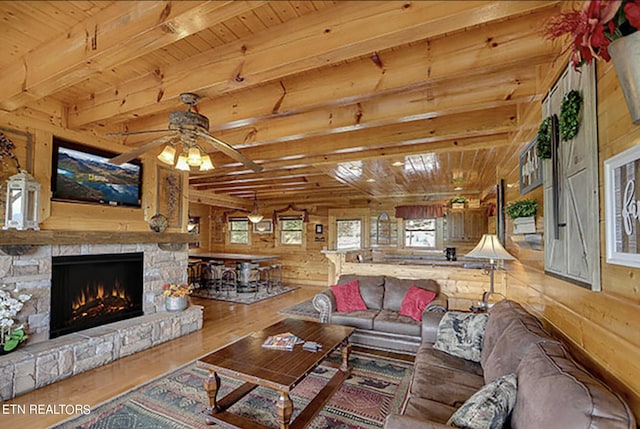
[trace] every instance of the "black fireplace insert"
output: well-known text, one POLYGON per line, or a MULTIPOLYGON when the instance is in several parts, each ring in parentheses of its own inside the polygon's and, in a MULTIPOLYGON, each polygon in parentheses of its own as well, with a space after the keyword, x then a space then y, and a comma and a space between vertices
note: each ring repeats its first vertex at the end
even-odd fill
POLYGON ((126 253, 124 254, 110 254, 52 257, 52 271, 50 339, 63 335, 118 321, 143 315, 142 301, 143 289, 143 253, 126 253))

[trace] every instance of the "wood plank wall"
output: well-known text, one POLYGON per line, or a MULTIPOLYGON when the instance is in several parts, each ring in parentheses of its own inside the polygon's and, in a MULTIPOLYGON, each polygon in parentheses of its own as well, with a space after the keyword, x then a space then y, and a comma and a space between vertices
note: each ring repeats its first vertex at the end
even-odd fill
MULTIPOLYGON (((31 165, 30 172, 41 185, 40 214, 40 229, 59 230, 117 231, 149 231, 148 219, 157 213, 158 190, 156 173, 158 164, 153 153, 147 153, 140 157, 143 163, 143 184, 142 209, 58 202, 51 202, 52 139, 54 135, 72 141, 115 152, 123 152, 131 149, 115 143, 111 139, 85 132, 77 132, 65 128, 65 109, 58 103, 51 101, 37 104, 42 110, 24 108, 12 113, 1 113, 0 118, 0 128, 16 130, 31 134, 33 139, 32 158, 31 164, 24 159, 26 155, 23 139, 16 139, 17 153, 22 167, 31 165)), ((185 191, 180 198, 183 222, 183 226, 167 229, 171 232, 185 231, 188 206, 185 191)), ((4 211, 2 214, 0 223, 4 222, 4 211)), ((187 183, 186 174, 183 183, 187 183)))
MULTIPOLYGON (((600 178, 599 177, 602 292, 594 292, 545 274, 543 252, 520 247, 509 237, 507 247, 510 252, 518 257, 518 261, 509 265, 508 296, 521 303, 544 319, 549 328, 569 341, 572 346, 572 353, 580 357, 582 362, 623 395, 631 406, 637 419, 640 415, 640 311, 640 269, 619 266, 606 263, 604 220, 603 162, 608 158, 640 142, 640 127, 633 125, 614 69, 610 63, 597 62, 598 125, 600 178)), ((538 217, 542 216, 542 187, 524 196, 519 196, 518 186, 507 189, 506 202, 522 198, 535 198, 540 202, 538 217)), ((513 163, 506 168, 498 171, 498 177, 503 177, 507 183, 518 183, 518 166, 513 163)), ((541 121, 539 106, 538 113, 529 116, 534 121, 541 121)), ((521 139, 526 143, 534 135, 533 131, 521 139)), ((512 232, 512 225, 507 221, 507 236, 512 232)), ((546 72, 557 75, 558 69, 546 72)))
MULTIPOLYGON (((327 280, 328 262, 321 252, 322 248, 327 245, 327 225, 328 217, 326 207, 318 206, 300 206, 300 208, 308 210, 309 220, 305 225, 305 243, 301 246, 287 246, 279 244, 277 238, 277 228, 273 227, 275 232, 262 234, 254 233, 250 224, 250 245, 229 244, 227 236, 226 216, 242 215, 242 212, 226 211, 219 208, 211 208, 209 215, 208 247, 205 243, 206 239, 201 240, 201 248, 191 250, 193 254, 210 251, 215 252, 244 253, 274 255, 279 255, 279 262, 283 264, 283 277, 286 284, 298 286, 327 286, 327 280), (323 224, 324 234, 315 234, 315 224, 323 224)), ((283 206, 275 206, 261 205, 260 210, 265 216, 265 220, 270 219, 274 210, 282 210, 283 206)), ((191 204, 189 216, 201 215, 201 220, 206 206, 191 204)), ((205 228, 202 224, 201 231, 205 228)))

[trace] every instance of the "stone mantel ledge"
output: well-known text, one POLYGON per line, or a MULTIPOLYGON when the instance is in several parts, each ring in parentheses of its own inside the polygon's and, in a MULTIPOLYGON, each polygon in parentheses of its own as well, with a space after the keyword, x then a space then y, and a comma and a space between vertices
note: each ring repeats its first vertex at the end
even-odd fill
POLYGON ((103 244, 116 243, 125 244, 148 243, 189 243, 198 241, 198 235, 190 233, 173 232, 157 233, 149 231, 145 232, 133 231, 83 231, 61 230, 26 230, 22 231, 14 230, 0 230, 0 246, 5 246, 67 244, 103 244))
POLYGON ((0 371, 3 375, 0 381, 0 401, 5 401, 19 395, 105 364, 201 329, 203 322, 203 306, 191 305, 186 310, 178 312, 160 312, 142 316, 62 336, 49 341, 26 345, 11 353, 0 357, 0 371))

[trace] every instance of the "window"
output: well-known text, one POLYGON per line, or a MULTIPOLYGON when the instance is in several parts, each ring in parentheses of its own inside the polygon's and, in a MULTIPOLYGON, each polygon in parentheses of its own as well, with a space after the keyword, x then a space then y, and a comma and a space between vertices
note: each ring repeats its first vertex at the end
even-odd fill
POLYGON ((350 220, 336 220, 337 238, 337 249, 358 248, 362 248, 361 231, 362 233, 361 220, 359 219, 354 219, 350 220))
POLYGON ((249 244, 249 223, 247 218, 229 218, 229 243, 234 244, 249 244))
POLYGON ((284 216, 278 218, 280 237, 280 243, 286 245, 303 245, 303 226, 304 224, 301 216, 284 216))
POLYGON ((405 237, 405 246, 409 247, 436 248, 436 219, 413 219, 404 221, 405 237))

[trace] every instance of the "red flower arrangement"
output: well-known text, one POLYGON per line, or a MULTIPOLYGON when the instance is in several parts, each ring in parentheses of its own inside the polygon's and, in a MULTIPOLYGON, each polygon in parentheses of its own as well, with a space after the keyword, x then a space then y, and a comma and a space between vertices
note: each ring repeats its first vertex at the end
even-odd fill
POLYGON ((548 39, 554 40, 567 34, 572 37, 571 52, 571 59, 576 69, 585 63, 590 64, 594 59, 602 59, 606 61, 611 59, 608 50, 610 43, 614 40, 637 31, 640 27, 640 0, 593 0, 585 2, 582 9, 562 13, 558 16, 552 18, 546 23, 545 34, 548 39))

